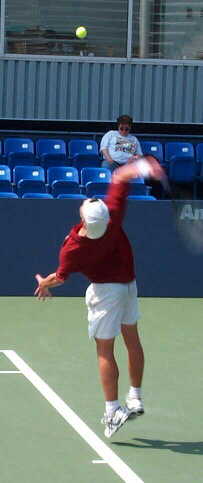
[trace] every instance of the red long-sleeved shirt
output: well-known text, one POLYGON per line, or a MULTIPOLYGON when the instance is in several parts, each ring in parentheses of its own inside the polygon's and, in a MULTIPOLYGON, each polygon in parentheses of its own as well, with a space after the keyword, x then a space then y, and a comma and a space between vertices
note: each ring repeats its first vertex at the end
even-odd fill
POLYGON ((59 265, 56 273, 57 277, 60 281, 65 281, 71 272, 80 272, 86 276, 90 281, 96 283, 127 283, 131 281, 135 278, 134 264, 132 250, 128 239, 121 226, 124 215, 127 193, 128 195, 128 184, 122 182, 117 184, 112 183, 109 189, 105 202, 108 207, 110 215, 110 221, 104 235, 98 239, 93 239, 79 236, 78 233, 82 226, 82 223, 75 225, 65 239, 60 251, 59 258, 59 265))

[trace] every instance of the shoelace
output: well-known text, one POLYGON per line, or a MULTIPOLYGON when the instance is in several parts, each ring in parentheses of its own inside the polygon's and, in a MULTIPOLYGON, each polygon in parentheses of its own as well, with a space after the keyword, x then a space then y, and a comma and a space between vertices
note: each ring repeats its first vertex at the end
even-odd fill
MULTIPOLYGON (((118 415, 121 411, 121 410, 119 407, 112 416, 108 416, 105 412, 104 416, 101 421, 103 425, 104 424, 109 425, 111 427, 115 426, 119 421, 119 419, 118 419, 114 422, 113 420, 114 416, 118 415)), ((122 414, 122 412, 121 415, 119 414, 121 420, 122 414)))

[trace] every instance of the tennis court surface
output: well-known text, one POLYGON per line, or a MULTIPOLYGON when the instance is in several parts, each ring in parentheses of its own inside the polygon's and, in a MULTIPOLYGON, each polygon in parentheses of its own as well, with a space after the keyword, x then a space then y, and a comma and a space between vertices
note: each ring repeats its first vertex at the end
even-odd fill
MULTIPOLYGON (((0 391, 1 431, 1 443, 0 462, 2 483, 42 482, 57 483, 73 482, 78 483, 115 483, 121 481, 142 483, 202 483, 203 479, 203 386, 202 382, 203 366, 202 348, 203 336, 203 325, 202 321, 203 299, 140 299, 143 318, 140 323, 140 332, 145 351, 146 363, 144 382, 144 394, 146 414, 134 421, 130 421, 109 441, 103 435, 103 427, 100 423, 104 405, 97 368, 94 342, 89 341, 87 334, 86 310, 83 298, 54 298, 43 303, 33 298, 1 297, 0 391)), ((116 348, 120 370, 120 399, 123 403, 128 387, 128 382, 125 351, 119 337, 116 348)))

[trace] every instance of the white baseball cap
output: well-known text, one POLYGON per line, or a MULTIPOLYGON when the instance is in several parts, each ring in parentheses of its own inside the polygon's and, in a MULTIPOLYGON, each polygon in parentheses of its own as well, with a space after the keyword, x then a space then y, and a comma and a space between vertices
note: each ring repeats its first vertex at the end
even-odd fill
POLYGON ((81 211, 82 217, 85 223, 87 231, 87 237, 91 239, 95 239, 99 238, 103 236, 107 228, 110 218, 109 211, 107 205, 100 199, 96 199, 92 198, 94 199, 89 199, 85 200, 81 207, 81 211))

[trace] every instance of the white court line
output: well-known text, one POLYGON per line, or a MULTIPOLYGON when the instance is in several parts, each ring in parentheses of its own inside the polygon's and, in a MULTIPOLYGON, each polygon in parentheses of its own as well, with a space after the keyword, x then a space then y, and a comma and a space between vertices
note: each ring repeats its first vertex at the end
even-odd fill
POLYGON ((132 470, 129 466, 120 459, 77 415, 37 374, 37 373, 33 371, 15 351, 11 350, 1 350, 8 358, 22 373, 45 398, 69 424, 89 445, 113 470, 125 483, 144 483, 132 470))
MULTIPOLYGON (((4 371, 0 371, 0 374, 21 374, 21 371, 17 370, 19 371, 11 370, 2 370, 4 371)), ((1 352, 4 353, 4 350, 0 350, 0 354, 1 352)))
POLYGON ((103 460, 92 460, 92 463, 95 464, 107 464, 107 462, 103 460))
POLYGON ((12 370, 14 371, 10 370, 8 371, 0 371, 0 374, 21 374, 21 371, 16 371, 12 370))

